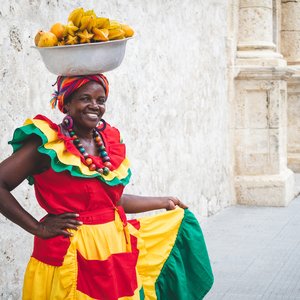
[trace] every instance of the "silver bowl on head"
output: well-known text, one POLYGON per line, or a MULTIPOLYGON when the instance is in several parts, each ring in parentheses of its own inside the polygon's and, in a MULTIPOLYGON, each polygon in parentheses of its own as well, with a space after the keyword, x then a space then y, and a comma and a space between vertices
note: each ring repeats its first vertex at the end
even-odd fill
POLYGON ((42 59, 45 65, 50 72, 56 75, 72 76, 77 75, 86 75, 106 72, 117 68, 121 63, 124 57, 127 41, 132 38, 126 38, 124 39, 93 43, 48 47, 32 47, 38 50, 42 57, 42 59))

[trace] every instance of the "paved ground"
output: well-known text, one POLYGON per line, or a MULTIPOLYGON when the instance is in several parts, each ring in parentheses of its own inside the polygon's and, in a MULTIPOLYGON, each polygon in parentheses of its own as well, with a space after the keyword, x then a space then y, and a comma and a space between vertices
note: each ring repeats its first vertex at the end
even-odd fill
POLYGON ((283 299, 300 299, 300 196, 286 208, 234 206, 226 209, 220 213, 203 221, 201 225, 204 232, 215 278, 215 284, 210 292, 204 300, 213 299, 243 300, 264 299, 276 300, 283 299))

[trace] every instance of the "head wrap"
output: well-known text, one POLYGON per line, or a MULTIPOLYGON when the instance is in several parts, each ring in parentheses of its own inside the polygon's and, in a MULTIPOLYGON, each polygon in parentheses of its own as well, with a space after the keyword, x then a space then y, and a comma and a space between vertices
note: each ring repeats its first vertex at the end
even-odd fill
POLYGON ((64 112, 64 108, 65 100, 78 89, 85 84, 91 81, 94 81, 100 84, 104 89, 106 97, 108 97, 109 89, 109 84, 107 78, 102 74, 97 74, 93 75, 73 76, 58 76, 57 81, 57 91, 53 92, 53 97, 50 102, 52 108, 56 108, 57 104, 60 111, 64 112))

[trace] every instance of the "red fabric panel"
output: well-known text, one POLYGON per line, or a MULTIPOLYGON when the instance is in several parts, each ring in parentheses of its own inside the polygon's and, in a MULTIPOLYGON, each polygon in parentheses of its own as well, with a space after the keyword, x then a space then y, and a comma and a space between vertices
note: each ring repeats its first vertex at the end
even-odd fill
POLYGON ((40 174, 36 174, 34 177, 35 182, 34 186, 37 199, 41 207, 45 209, 48 213, 57 214, 68 212, 80 213, 84 211, 91 211, 101 209, 113 208, 116 203, 120 198, 125 187, 121 185, 114 186, 110 186, 95 178, 85 179, 87 178, 72 177, 67 171, 56 173, 51 167, 49 169, 40 174))
MULTIPOLYGON (((67 252, 70 242, 69 238, 61 236, 59 236, 49 239, 42 239, 35 236, 34 241, 34 248, 32 256, 42 262, 54 266, 61 266, 63 263, 64 257, 67 252)), ((90 224, 88 225, 97 224, 102 224, 113 221, 115 218, 115 209, 111 208, 107 209, 101 209, 92 211, 82 212, 77 219, 81 221, 85 224, 90 224)))
POLYGON ((140 229, 140 223, 137 219, 133 219, 131 220, 127 220, 128 224, 129 223, 138 230, 140 229))
POLYGON ((107 209, 101 209, 90 211, 85 212, 81 212, 78 218, 76 219, 84 223, 85 224, 93 225, 98 224, 103 224, 109 222, 114 221, 115 217, 115 209, 113 208, 109 208, 107 209))
POLYGON ((138 287, 136 275, 136 266, 138 254, 138 250, 136 249, 137 239, 131 236, 131 239, 133 252, 129 253, 122 253, 112 254, 108 259, 103 261, 91 260, 86 260, 77 250, 78 272, 77 289, 90 297, 99 300, 116 300, 122 297, 129 296, 133 296, 135 291, 138 287))
POLYGON ((46 239, 42 239, 35 236, 34 239, 34 248, 32 256, 33 257, 42 262, 53 266, 60 266, 63 264, 63 260, 66 253, 70 244, 70 242, 69 238, 61 236, 53 237, 55 238, 46 239))

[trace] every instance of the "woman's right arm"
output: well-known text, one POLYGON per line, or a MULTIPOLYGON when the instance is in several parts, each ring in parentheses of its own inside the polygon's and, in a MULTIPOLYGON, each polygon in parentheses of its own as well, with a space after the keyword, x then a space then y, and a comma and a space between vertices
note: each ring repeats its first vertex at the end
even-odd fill
POLYGON ((3 215, 29 232, 42 238, 50 238, 58 235, 71 236, 72 234, 65 229, 76 229, 82 223, 74 219, 79 216, 75 213, 69 213, 53 216, 47 216, 42 222, 38 222, 35 218, 24 209, 10 192, 29 176, 38 173, 44 168, 49 167, 50 163, 47 156, 39 153, 37 149, 41 142, 40 138, 33 136, 15 153, 5 160, 0 165, 0 211, 3 215))

